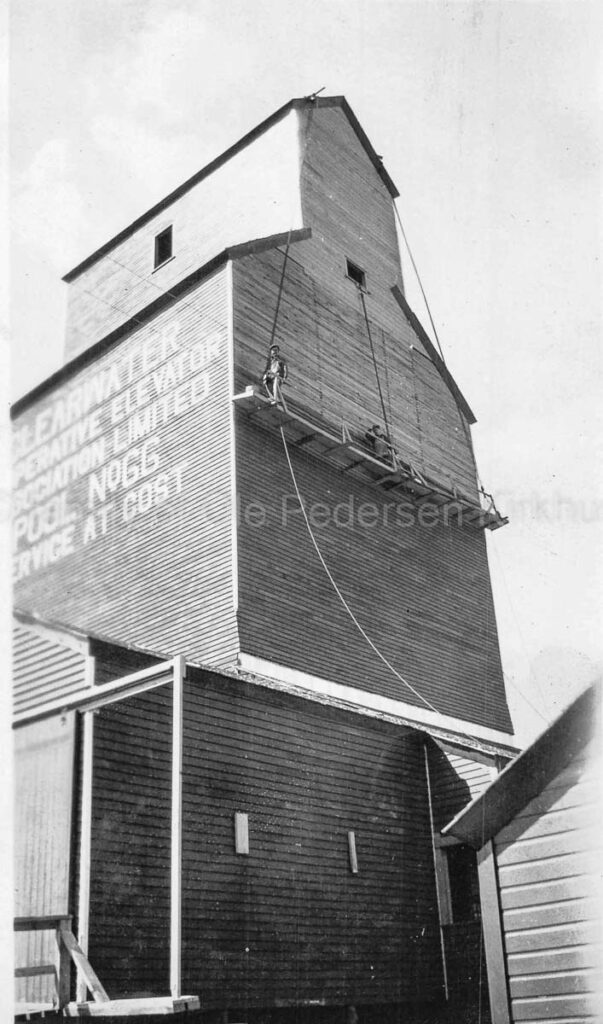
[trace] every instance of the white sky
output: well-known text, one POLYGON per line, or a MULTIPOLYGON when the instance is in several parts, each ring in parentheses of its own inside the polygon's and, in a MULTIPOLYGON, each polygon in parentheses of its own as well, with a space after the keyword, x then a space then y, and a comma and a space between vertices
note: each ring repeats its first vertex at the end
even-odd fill
MULTIPOLYGON (((400 191, 399 208, 420 270, 448 364, 479 420, 474 435, 482 479, 512 523, 488 539, 507 691, 520 741, 539 732, 602 667, 603 647, 599 626, 602 590, 600 413, 601 68, 602 4, 582 2, 462 2, 383 0, 23 0, 13 3, 11 34, 12 287, 13 395, 20 395, 61 365, 66 287, 60 275, 288 100, 320 89, 346 96, 400 191)), ((409 301, 427 328, 427 320, 407 258, 405 272, 409 301)))

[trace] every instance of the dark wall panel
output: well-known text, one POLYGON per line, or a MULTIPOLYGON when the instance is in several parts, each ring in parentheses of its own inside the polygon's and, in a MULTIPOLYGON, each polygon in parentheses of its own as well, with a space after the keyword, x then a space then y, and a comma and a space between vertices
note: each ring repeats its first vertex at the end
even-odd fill
POLYGON ((430 835, 421 746, 415 734, 380 722, 309 703, 262 688, 197 674, 187 685, 185 704, 184 824, 184 983, 187 991, 199 992, 205 1008, 240 1008, 319 1002, 334 1004, 428 1001, 441 995, 440 960, 430 835), (249 815, 249 856, 234 853, 234 812, 249 815), (347 831, 355 831, 359 872, 350 873, 347 831))
POLYGON ((141 994, 156 995, 169 994, 170 878, 171 809, 172 686, 163 686, 101 708, 95 715, 92 814, 92 839, 89 959, 111 998, 141 994))
MULTIPOLYGON (((483 534, 451 525, 400 525, 396 510, 399 499, 387 498, 332 470, 316 459, 294 450, 290 451, 293 467, 322 555, 358 620, 385 657, 438 712, 490 727, 512 731, 505 695, 483 534), (351 503, 352 517, 344 510, 351 503)), ((248 653, 313 675, 425 707, 423 701, 385 666, 357 629, 332 586, 316 554, 297 503, 281 440, 245 421, 238 425, 237 445, 239 496, 239 623, 241 650, 248 653)))

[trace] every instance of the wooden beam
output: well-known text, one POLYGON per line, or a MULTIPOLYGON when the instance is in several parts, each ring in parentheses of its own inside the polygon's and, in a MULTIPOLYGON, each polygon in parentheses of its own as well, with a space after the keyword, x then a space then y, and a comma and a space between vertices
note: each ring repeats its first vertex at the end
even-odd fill
POLYGON ((173 1000, 181 996, 181 885, 182 863, 182 736, 183 714, 183 686, 186 669, 185 659, 180 655, 173 659, 173 692, 172 737, 171 843, 170 922, 170 990, 173 1000))
POLYGON ((356 846, 355 833, 354 831, 348 831, 348 847, 350 871, 354 874, 358 874, 358 863, 356 846))
POLYGON ((30 977, 46 975, 56 975, 56 968, 54 964, 43 964, 26 967, 15 968, 14 973, 15 978, 30 977))
POLYGON ((109 1001, 109 997, 89 962, 70 929, 65 928, 61 930, 61 940, 64 944, 77 967, 85 979, 88 988, 92 994, 96 1003, 105 1003, 109 1001))
MULTIPOLYGON (((78 942, 84 953, 88 954, 91 851, 92 802, 94 729, 94 711, 86 711, 83 715, 82 742, 82 785, 80 819, 79 870, 78 903, 78 942)), ((76 993, 76 998, 80 1001, 86 1000, 87 988, 86 981, 82 972, 78 969, 76 993)))
POLYGON ((234 818, 235 852, 240 855, 249 855, 249 849, 248 814, 241 812, 235 812, 234 818))
POLYGON ((506 971, 500 904, 494 847, 491 839, 477 853, 482 923, 486 960, 492 1024, 511 1024, 508 985, 506 971))
POLYGON ((14 931, 18 932, 27 931, 53 930, 56 929, 60 922, 64 922, 67 927, 71 926, 72 917, 69 915, 58 914, 56 915, 50 915, 14 917, 14 931))
POLYGON ((110 1000, 104 1003, 82 1002, 71 1002, 65 1009, 65 1016, 70 1017, 119 1017, 161 1015, 172 1015, 201 1009, 199 996, 182 996, 176 999, 168 996, 157 997, 127 998, 110 1000))

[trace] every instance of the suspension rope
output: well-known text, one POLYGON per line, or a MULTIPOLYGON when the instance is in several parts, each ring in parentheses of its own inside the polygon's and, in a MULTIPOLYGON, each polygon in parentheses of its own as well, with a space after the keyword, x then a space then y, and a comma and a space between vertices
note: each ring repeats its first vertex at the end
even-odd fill
POLYGON ((391 444, 393 440, 390 435, 390 429, 379 373, 375 350, 370 327, 364 294, 362 288, 358 287, 362 305, 366 327, 370 345, 373 363, 381 405, 386 432, 389 441, 391 444))
POLYGON ((292 230, 290 227, 288 235, 282 267, 277 297, 277 301, 272 326, 270 338, 270 343, 269 347, 272 347, 276 331, 282 296, 289 252, 291 235, 292 230))
POLYGON ((415 262, 398 209, 395 202, 393 204, 395 212, 409 257, 417 279, 425 304, 432 328, 442 360, 445 365, 445 358, 440 343, 438 335, 427 298, 418 269, 415 262))
POLYGON ((380 651, 361 625, 345 598, 331 573, 316 541, 299 489, 291 461, 282 424, 280 430, 282 440, 290 474, 310 538, 325 572, 333 588, 351 619, 360 633, 372 649, 392 673, 406 686, 432 711, 437 714, 442 714, 418 690, 403 677, 380 651))

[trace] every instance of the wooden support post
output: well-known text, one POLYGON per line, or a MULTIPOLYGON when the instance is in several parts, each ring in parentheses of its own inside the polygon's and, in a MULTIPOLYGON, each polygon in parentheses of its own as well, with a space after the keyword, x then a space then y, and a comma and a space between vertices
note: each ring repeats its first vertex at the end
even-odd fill
POLYGON ((423 744, 423 748, 430 822, 432 841, 432 848, 436 894, 438 909, 442 966, 445 998, 449 1000, 449 987, 443 926, 446 921, 448 910, 446 902, 446 893, 442 888, 442 867, 447 867, 438 856, 439 851, 436 846, 432 796, 427 744, 423 744))
POLYGON ((177 656, 173 661, 172 766, 171 850, 171 914, 170 937, 170 989, 172 998, 179 998, 181 994, 181 903, 182 841, 182 763, 183 685, 187 664, 182 656, 177 656))
MULTIPOLYGON (((88 954, 89 925, 91 845, 92 811, 93 761, 94 711, 85 711, 83 717, 82 744, 82 786, 80 828, 79 873, 78 916, 78 943, 84 954, 88 954)), ((77 1001, 84 1002, 87 995, 87 985, 83 973, 78 968, 76 994, 77 1001)))
POLYGON ((78 969, 78 973, 82 975, 85 980, 86 985, 92 994, 94 1001, 100 1003, 104 1003, 109 1002, 109 998, 98 977, 91 966, 88 960, 71 931, 68 927, 63 927, 60 931, 61 940, 76 965, 78 969))
POLYGON ((57 980, 58 1010, 62 1010, 69 1003, 71 995, 71 957, 67 946, 63 940, 63 934, 66 929, 70 928, 71 919, 67 918, 60 921, 56 930, 57 954, 57 964, 56 968, 57 980))
POLYGON ((498 886, 494 847, 491 839, 479 850, 477 855, 482 921, 492 1024, 511 1024, 509 997, 506 970, 498 886))

